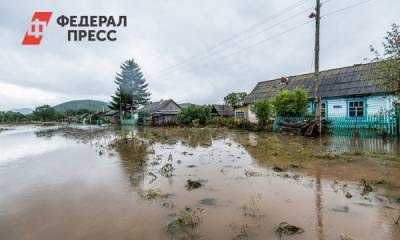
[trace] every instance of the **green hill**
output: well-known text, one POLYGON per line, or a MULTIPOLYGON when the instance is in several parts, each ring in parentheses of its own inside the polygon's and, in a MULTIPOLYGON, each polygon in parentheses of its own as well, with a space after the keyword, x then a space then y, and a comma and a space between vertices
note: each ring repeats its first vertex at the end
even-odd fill
POLYGON ((107 102, 100 101, 94 100, 74 100, 68 102, 62 103, 54 106, 55 110, 59 112, 63 112, 67 110, 73 110, 86 109, 90 111, 100 112, 109 110, 107 102))
POLYGON ((186 108, 190 106, 191 106, 195 105, 191 103, 181 103, 178 105, 182 108, 186 108))

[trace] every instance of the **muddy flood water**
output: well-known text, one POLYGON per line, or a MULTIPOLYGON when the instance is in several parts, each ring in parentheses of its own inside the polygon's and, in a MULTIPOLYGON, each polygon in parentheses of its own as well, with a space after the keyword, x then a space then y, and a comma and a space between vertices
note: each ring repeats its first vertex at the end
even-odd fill
POLYGON ((271 133, 257 133, 220 129, 160 128, 130 128, 71 126, 7 126, 8 130, 0 132, 0 240, 38 239, 42 240, 87 239, 267 239, 319 240, 326 239, 400 240, 400 225, 396 224, 400 214, 400 148, 398 144, 374 139, 360 140, 344 137, 330 137, 316 140, 271 133))

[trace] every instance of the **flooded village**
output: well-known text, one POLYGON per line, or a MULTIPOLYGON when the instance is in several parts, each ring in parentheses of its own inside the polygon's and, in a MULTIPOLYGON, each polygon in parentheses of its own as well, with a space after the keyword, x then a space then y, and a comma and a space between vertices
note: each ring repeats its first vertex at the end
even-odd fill
POLYGON ((322 121, 315 120, 315 116, 310 115, 315 109, 312 104, 311 74, 258 83, 251 93, 231 93, 225 97, 225 104, 202 105, 180 104, 171 99, 145 103, 137 109, 131 100, 126 101, 124 106, 118 97, 109 111, 68 111, 57 113, 49 106, 41 106, 19 123, 3 124, 0 133, 1 150, 0 161, 0 239, 320 239, 339 239, 343 240, 362 239, 398 239, 400 235, 400 143, 397 135, 399 127, 395 108, 396 96, 379 92, 368 79, 371 64, 322 72, 322 83, 340 81, 346 81, 348 85, 356 82, 358 87, 339 91, 333 100, 327 96, 323 97, 322 121), (231 98, 239 105, 229 104, 231 98), (318 126, 322 126, 322 132, 318 135, 318 126), (348 102, 335 111, 342 102, 348 102), (45 122, 41 117, 50 117, 45 122))
MULTIPOLYGON (((68 11, 53 6, 54 12, 69 12, 77 4, 80 11, 96 14, 92 16, 62 15, 51 20, 52 12, 35 12, 21 45, 42 45, 39 54, 33 46, 8 52, 9 60, 0 62, 0 99, 0 240, 114 240, 177 240, 400 240, 400 25, 391 22, 398 19, 397 5, 370 1, 299 1, 256 1, 244 4, 233 1, 209 1, 149 4, 116 3, 112 10, 127 15, 103 16, 110 5, 100 0, 96 7, 68 2, 68 11), (56 27, 68 31, 68 46, 53 41, 62 39, 55 31, 56 27), (208 44, 224 31, 230 36, 215 45, 208 44), (269 45, 266 51, 247 53, 253 48, 261 48, 263 44, 269 45), (42 35, 52 20, 54 25, 48 35, 42 35), (193 67, 203 58, 207 64, 197 68, 193 67), (231 35, 236 28, 246 26, 243 31, 231 35), (268 5, 270 18, 263 20, 268 5), (214 63, 215 53, 223 66, 214 63), (289 38, 285 35, 304 27, 289 38), (328 29, 343 31, 328 34, 328 29), (103 30, 106 38, 98 39, 103 30), (46 21, 37 17, 45 14, 46 21), (342 15, 348 11, 358 14, 342 15), (12 65, 24 67, 14 70, 12 65), (273 15, 275 8, 282 10, 273 15), (235 61, 225 60, 233 56, 235 61), (96 30, 85 30, 94 26, 96 30)), ((15 11, 0 4, 2 15, 15 11)), ((14 37, 10 30, 4 40, 14 37)))
POLYGON ((376 139, 354 139, 350 137, 325 137, 321 139, 309 139, 290 135, 219 128, 134 127, 130 126, 117 127, 79 126, 36 126, 28 125, 15 127, 0 134, 2 153, 0 160, 1 205, 0 232, 3 239, 132 239, 195 239, 341 239, 396 239, 400 236, 398 222, 400 199, 400 148, 398 143, 376 139), (300 229, 284 228, 287 223, 300 229))

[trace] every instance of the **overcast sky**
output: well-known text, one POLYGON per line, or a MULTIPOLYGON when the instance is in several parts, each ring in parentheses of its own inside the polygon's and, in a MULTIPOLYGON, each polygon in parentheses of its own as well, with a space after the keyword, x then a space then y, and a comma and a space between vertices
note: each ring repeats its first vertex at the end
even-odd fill
MULTIPOLYGON (((94 99, 108 101, 115 90, 114 78, 122 62, 132 57, 140 65, 149 85, 153 100, 172 98, 178 102, 190 102, 199 104, 220 103, 225 95, 230 92, 243 91, 250 92, 257 82, 286 76, 311 72, 313 67, 314 24, 310 23, 297 28, 301 24, 310 20, 308 16, 316 0, 186 0, 84 1, 78 0, 38 1, 0 1, 0 110, 24 107, 34 107, 43 104, 55 105, 64 101, 79 99, 94 99), (63 15, 128 15, 128 27, 117 29, 117 42, 67 42, 67 31, 56 24, 56 17, 63 15), (53 16, 40 46, 22 46, 21 42, 34 11, 53 11, 53 16), (256 24, 250 31, 243 31, 256 24)), ((370 57, 369 45, 380 46, 385 33, 393 22, 400 24, 400 0, 372 0, 361 5, 321 18, 321 69, 340 67, 365 62, 364 58, 370 57)), ((321 11, 324 15, 363 1, 359 0, 325 0, 321 11)))

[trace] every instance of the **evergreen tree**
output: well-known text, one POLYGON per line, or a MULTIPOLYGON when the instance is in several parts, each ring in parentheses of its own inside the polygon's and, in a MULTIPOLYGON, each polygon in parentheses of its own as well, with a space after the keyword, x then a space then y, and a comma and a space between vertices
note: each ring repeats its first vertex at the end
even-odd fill
POLYGON ((114 110, 119 110, 120 108, 125 111, 131 109, 136 110, 141 106, 147 104, 149 100, 150 94, 148 91, 148 85, 144 77, 138 64, 135 63, 133 59, 128 60, 121 64, 121 72, 117 74, 114 82, 117 84, 117 89, 114 96, 112 98, 110 108, 114 110))

